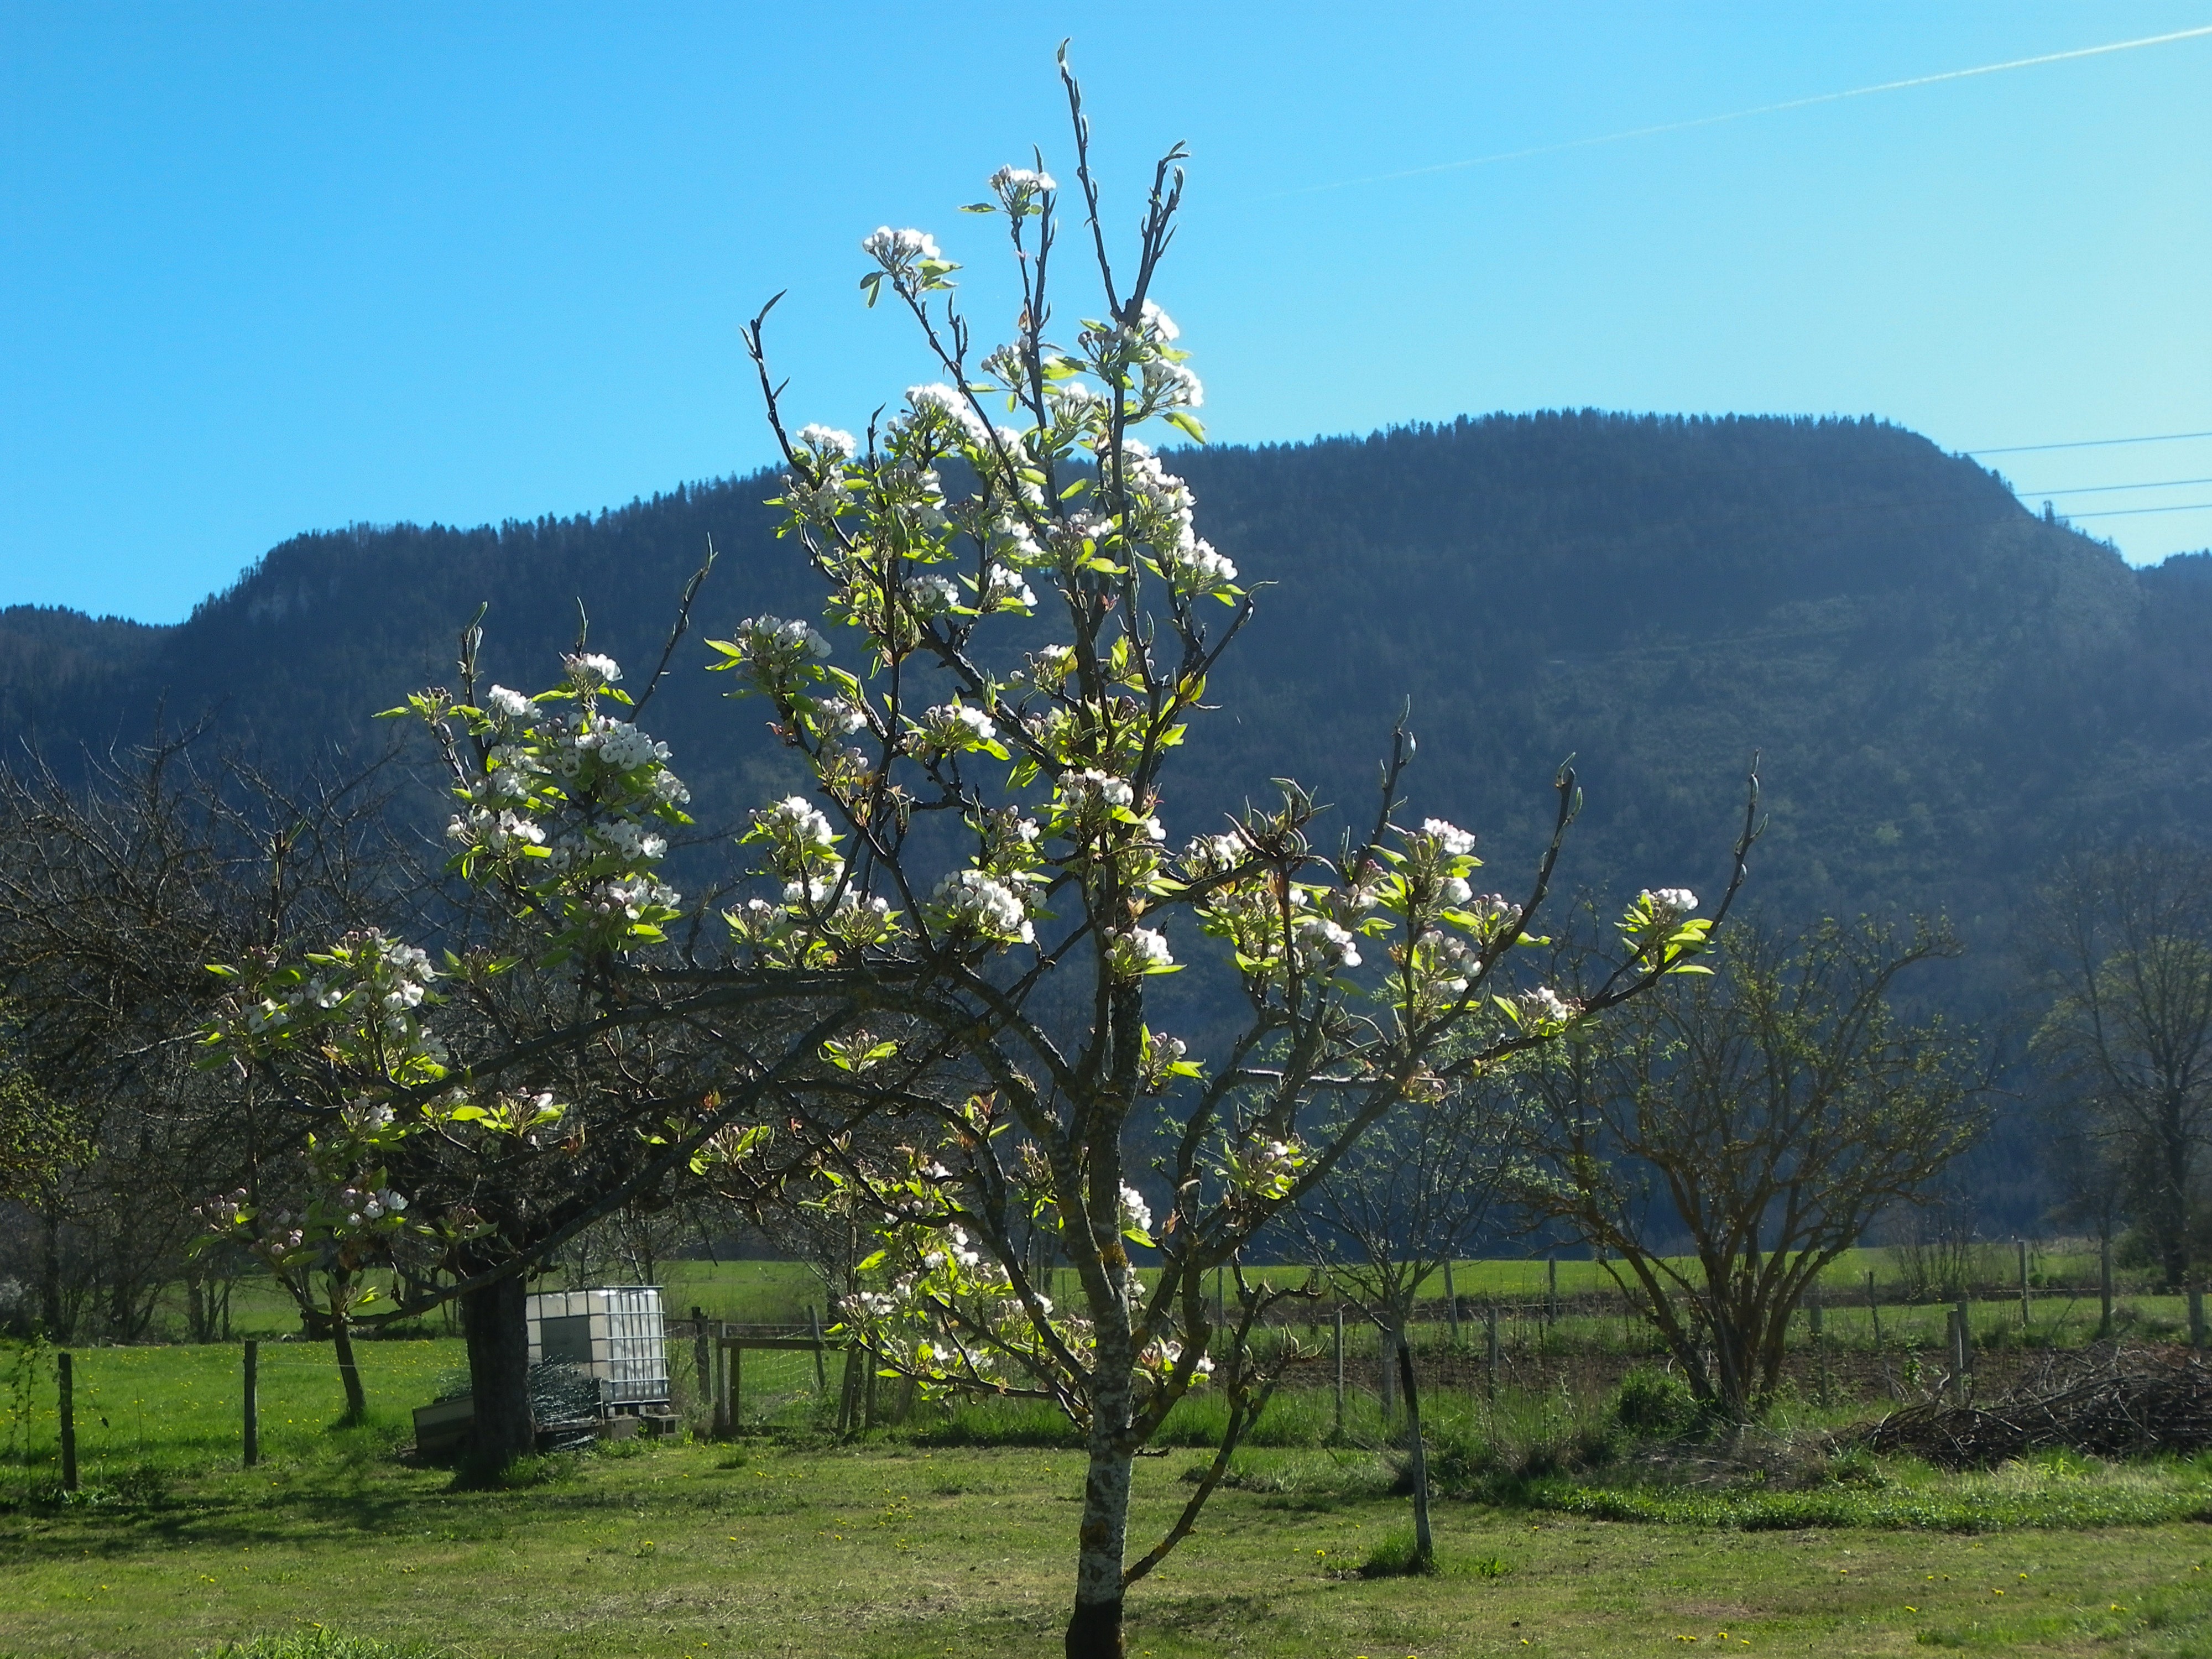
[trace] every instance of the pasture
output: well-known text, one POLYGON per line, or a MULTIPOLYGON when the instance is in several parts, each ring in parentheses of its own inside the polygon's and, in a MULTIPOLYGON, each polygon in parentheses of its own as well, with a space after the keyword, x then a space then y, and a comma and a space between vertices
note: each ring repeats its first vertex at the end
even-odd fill
MULTIPOLYGON (((804 1411, 727 1442, 632 1443, 524 1465, 507 1489, 474 1492, 403 1456, 409 1407, 463 1362, 457 1340, 364 1343, 371 1422, 335 1431, 339 1396, 326 1346, 270 1344, 261 1366, 263 1465, 238 1468, 239 1351, 226 1346, 97 1349, 76 1355, 82 1491, 65 1502, 54 1491, 52 1401, 26 1350, 0 1354, 14 1433, 0 1480, 0 1654, 191 1656, 229 1641, 324 1632, 464 1656, 1029 1656, 1058 1650, 1082 1463, 1054 1419, 1018 1405, 918 1409, 904 1425, 840 1443, 804 1411)), ((1900 1653, 1931 1645, 1998 1653, 2188 1655, 2212 1651, 2211 1472, 2194 1460, 2109 1465, 2063 1455, 1959 1475, 1901 1460, 1845 1460, 1800 1482, 1659 1486, 1632 1474, 1494 1477, 1502 1455, 1601 1431, 1605 1401, 1558 1387, 1506 1389, 1495 1403, 1441 1388, 1431 1402, 1430 1443, 1450 1491, 1437 1513, 1442 1571, 1431 1578, 1363 1576, 1407 1525, 1393 1462, 1359 1395, 1340 1436, 1328 1388, 1303 1388, 1279 1399, 1195 1535, 1132 1596, 1131 1653, 1168 1656, 1633 1655, 1700 1649, 1808 1655, 1900 1653)), ((1139 1469, 1135 1531, 1156 1534, 1183 1499, 1212 1413, 1201 1406, 1139 1469)), ((1867 1409, 1796 1401, 1780 1414, 1784 1437, 1867 1409)))

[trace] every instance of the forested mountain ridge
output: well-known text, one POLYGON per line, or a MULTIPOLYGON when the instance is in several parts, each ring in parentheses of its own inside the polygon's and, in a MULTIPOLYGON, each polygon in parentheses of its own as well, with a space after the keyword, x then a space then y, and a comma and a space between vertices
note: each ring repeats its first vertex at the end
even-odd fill
MULTIPOLYGON (((1206 533, 1261 590, 1257 615, 1213 683, 1221 711, 1195 731, 1169 827, 1186 836, 1286 775, 1364 815, 1391 721, 1409 698, 1421 749, 1409 786, 1415 805, 1482 831, 1501 884, 1517 884, 1548 813, 1552 771, 1571 751, 1589 795, 1565 879, 1601 889, 1718 881, 1745 763, 1759 749, 1773 823, 1755 866, 1755 893, 1778 915, 1941 908, 1984 944, 1996 940, 2020 884, 2069 841, 2204 823, 2212 800, 2212 557, 2134 572, 2109 548, 2025 512, 1997 477, 1875 420, 1687 419, 1565 413, 1478 419, 1312 444, 1179 453, 1206 533)), ((468 530, 401 526, 304 535, 279 546, 181 624, 162 629, 22 607, 0 613, 0 732, 59 755, 198 720, 283 763, 389 740, 368 718, 422 684, 451 680, 455 633, 488 600, 487 670, 510 684, 545 684, 586 611, 592 641, 642 679, 659 654, 677 593, 711 537, 721 556, 672 677, 643 723, 672 744, 707 823, 724 823, 794 777, 751 705, 723 702, 699 641, 757 611, 815 615, 820 593, 793 543, 775 539, 768 476, 690 486, 597 516, 468 530)))

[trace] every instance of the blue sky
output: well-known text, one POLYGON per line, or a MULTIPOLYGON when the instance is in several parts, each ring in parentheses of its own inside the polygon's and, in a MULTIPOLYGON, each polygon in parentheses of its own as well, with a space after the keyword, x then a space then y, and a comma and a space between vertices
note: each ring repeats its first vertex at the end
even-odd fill
MULTIPOLYGON (((2136 4, 988 6, 109 6, 15 0, 0 12, 0 598, 170 621, 289 533, 357 521, 489 520, 577 511, 763 464, 770 453, 736 327, 770 292, 788 289, 771 339, 799 416, 853 424, 927 369, 892 316, 860 307, 857 239, 878 222, 921 225, 976 267, 968 293, 983 333, 1004 319, 991 222, 956 215, 992 167, 1042 143, 1048 165, 1072 171, 1051 50, 1066 34, 1094 114, 1114 222, 1130 225, 1149 156, 1177 137, 1192 147, 1188 218, 1162 292, 1209 390, 1205 413, 1218 441, 1285 440, 1504 408, 1881 414, 1960 449, 2212 431, 2212 34, 1563 149, 1546 148, 1877 84, 2211 26, 2212 0, 2136 4), (1368 184, 1346 182, 1532 148, 1542 153, 1368 184)), ((1992 456, 2033 501, 2046 494, 2138 562, 2212 544, 2212 510, 2140 513, 2211 497, 2212 444, 2198 439, 1992 456)))

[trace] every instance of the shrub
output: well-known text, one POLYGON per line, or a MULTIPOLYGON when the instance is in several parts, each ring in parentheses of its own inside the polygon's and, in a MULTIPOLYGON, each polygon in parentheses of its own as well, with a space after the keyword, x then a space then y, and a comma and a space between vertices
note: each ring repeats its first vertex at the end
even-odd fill
POLYGON ((1704 1413, 1686 1381, 1670 1370, 1644 1365, 1630 1370, 1623 1378, 1613 1401, 1613 1416, 1620 1427, 1629 1434, 1643 1439, 1680 1439, 1690 1437, 1703 1426, 1704 1413))

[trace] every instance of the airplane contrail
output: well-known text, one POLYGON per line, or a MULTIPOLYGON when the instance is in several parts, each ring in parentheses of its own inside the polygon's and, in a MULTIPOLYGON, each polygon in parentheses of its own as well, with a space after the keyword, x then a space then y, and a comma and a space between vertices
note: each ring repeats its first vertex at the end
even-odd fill
POLYGON ((2176 32, 1985 64, 1799 98, 1719 114, 1651 125, 1574 140, 1533 146, 1423 167, 1272 192, 1257 199, 1267 200, 1416 178, 1688 130, 1870 95, 2032 67, 2170 44, 2212 35, 2212 24, 2176 32))

